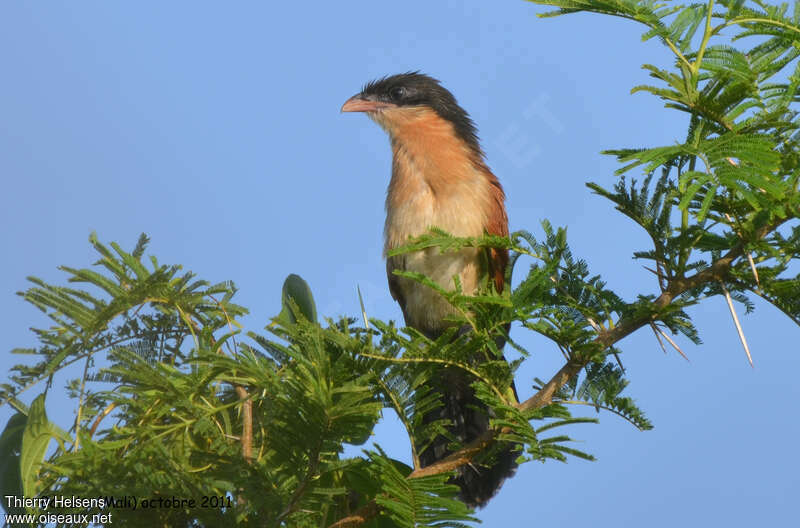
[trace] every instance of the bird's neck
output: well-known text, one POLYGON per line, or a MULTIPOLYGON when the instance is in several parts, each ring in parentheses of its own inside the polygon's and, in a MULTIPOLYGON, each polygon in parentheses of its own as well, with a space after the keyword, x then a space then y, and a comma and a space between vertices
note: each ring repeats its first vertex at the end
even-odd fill
POLYGON ((393 168, 386 201, 385 249, 390 249, 407 243, 408 238, 426 233, 433 226, 443 229, 456 236, 479 236, 484 233, 491 204, 488 173, 481 156, 458 137, 452 125, 432 111, 420 110, 406 113, 400 118, 393 116, 391 129, 387 128, 391 138, 393 157, 393 168))

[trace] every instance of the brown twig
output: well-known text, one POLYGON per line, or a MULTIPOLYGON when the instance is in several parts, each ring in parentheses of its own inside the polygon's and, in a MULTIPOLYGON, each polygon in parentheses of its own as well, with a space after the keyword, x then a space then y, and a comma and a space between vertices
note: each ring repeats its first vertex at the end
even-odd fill
POLYGON ((236 384, 235 389, 237 395, 242 402, 243 421, 241 442, 242 446, 242 455, 247 463, 252 463, 253 458, 252 451, 252 438, 253 434, 252 429, 253 420, 252 411, 252 402, 246 389, 242 386, 236 384))
POLYGON ((90 437, 93 436, 102 420, 109 414, 114 410, 117 405, 116 402, 113 402, 107 406, 100 414, 98 414, 90 430, 90 437))
POLYGON ((341 519, 328 528, 353 528, 361 525, 376 516, 379 512, 379 508, 375 502, 371 502, 359 509, 353 514, 341 519))

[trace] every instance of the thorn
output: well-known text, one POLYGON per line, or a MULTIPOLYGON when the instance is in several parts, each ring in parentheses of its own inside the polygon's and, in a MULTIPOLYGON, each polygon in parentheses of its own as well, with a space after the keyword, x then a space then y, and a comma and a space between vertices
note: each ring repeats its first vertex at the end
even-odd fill
POLYGON ((758 273, 751 254, 750 252, 747 252, 747 257, 756 282, 757 289, 760 290, 760 285, 758 273))
MULTIPOLYGON (((757 269, 754 263, 751 252, 746 252, 747 258, 755 279, 757 288, 756 292, 760 292, 760 284, 757 269)), ((731 216, 727 213, 725 213, 726 218, 729 222, 733 222, 731 216)))
POLYGON ((666 281, 662 271, 661 270, 661 265, 657 261, 657 270, 654 270, 648 267, 643 265, 642 267, 648 271, 649 271, 658 277, 659 286, 662 292, 666 291, 666 287, 665 283, 666 281))
POLYGON ((587 320, 596 332, 601 333, 603 332, 603 328, 595 322, 592 318, 588 317, 587 316, 587 320))
POLYGON ((727 303, 736 327, 739 337, 751 366, 754 368, 754 366, 749 348, 733 304, 731 296, 727 288, 724 283, 719 281, 725 295, 727 303))
POLYGON ((685 360, 690 361, 688 357, 672 339, 662 330, 653 324, 653 328, 658 331, 658 333, 666 339, 685 360))
POLYGON ((669 284, 667 278, 665 277, 664 266, 661 260, 656 260, 656 269, 658 273, 659 283, 660 289, 662 290, 662 294, 666 290, 669 284))
POLYGON ((659 275, 660 274, 656 271, 648 267, 643 265, 642 267, 648 271, 649 271, 658 277, 659 275))
POLYGON ((370 330, 370 327, 367 314, 365 310, 363 299, 360 289, 360 285, 357 285, 357 291, 360 304, 360 306, 364 323, 366 329, 370 330))
POLYGON ((653 322, 649 323, 659 344, 663 351, 666 356, 667 352, 667 351, 655 325, 653 322))
POLYGON ((623 373, 626 373, 626 370, 621 361, 621 360, 616 352, 613 353, 613 354, 619 366, 623 373))

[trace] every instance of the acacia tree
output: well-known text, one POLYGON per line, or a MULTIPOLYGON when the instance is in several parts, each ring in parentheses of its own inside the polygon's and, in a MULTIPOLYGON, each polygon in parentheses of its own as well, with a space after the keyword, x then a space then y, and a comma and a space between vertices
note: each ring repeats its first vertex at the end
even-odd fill
MULTIPOLYGON (((659 39, 675 56, 670 68, 644 65, 656 84, 634 87, 664 100, 666 108, 686 113, 687 135, 669 146, 609 150, 622 164, 613 189, 587 184, 648 234, 651 245, 633 254, 653 271, 656 293, 623 300, 569 250, 565 231, 544 222, 539 235, 519 231, 509 237, 455 238, 438 230, 412 241, 396 254, 434 247, 447 252, 469 247, 503 247, 513 254, 503 295, 487 289, 474 297, 443 290, 422 275, 402 274, 439 290, 461 313, 451 332, 434 341, 414 331, 369 318, 319 321, 309 288, 297 275, 284 283, 283 310, 261 333, 246 332, 237 321, 247 310, 231 302, 236 289, 230 282, 211 285, 145 254, 147 238, 143 236, 131 252, 90 239, 100 256, 93 269, 61 268, 76 287, 57 286, 32 278, 33 286, 20 294, 54 320, 51 328, 35 330, 40 346, 15 352, 36 355, 37 364, 12 368, 1 398, 17 409, 0 438, 2 495, 107 497, 106 502, 66 509, 63 513, 113 513, 115 525, 372 526, 462 526, 473 518, 447 479, 458 466, 490 462, 496 446, 508 441, 522 445, 521 461, 592 457, 571 447, 558 426, 595 420, 570 416, 570 403, 584 403, 619 414, 641 430, 652 426, 633 400, 621 394, 628 381, 616 361, 619 340, 638 330, 652 331, 662 347, 677 347, 668 333, 699 339, 686 309, 713 296, 725 296, 736 321, 735 301, 752 310, 748 295, 762 297, 800 325, 800 277, 789 277, 788 268, 800 255, 797 110, 800 72, 800 10, 758 2, 725 1, 685 6, 664 2, 621 0, 617 1, 536 1, 557 8, 550 16, 586 11, 626 18, 647 27, 642 39, 659 39), (413 450, 445 430, 444 422, 423 423, 421 418, 440 402, 426 391, 426 381, 441 364, 472 373, 476 393, 494 409, 493 430, 435 465, 420 468, 413 450), (523 354, 509 366, 500 359, 494 338, 510 325, 548 337, 565 361, 556 373, 543 373, 533 397, 518 403, 508 388, 527 354, 511 334, 507 342, 523 354), (82 375, 68 386, 78 415, 70 432, 61 430, 45 417, 48 384, 28 407, 17 397, 75 362, 83 366, 82 375), (357 457, 342 457, 343 444, 365 444, 385 407, 395 410, 408 434, 414 467, 390 458, 376 445, 357 457), (170 499, 156 508, 142 508, 142 498, 170 499), (523 262, 530 264, 524 277, 510 281, 523 262), (484 353, 487 361, 477 366, 465 359, 484 353), (473 330, 465 334, 454 330, 466 324, 473 330), (635 170, 641 180, 625 178, 635 170)), ((7 512, 25 514, 27 509, 4 503, 7 512)))

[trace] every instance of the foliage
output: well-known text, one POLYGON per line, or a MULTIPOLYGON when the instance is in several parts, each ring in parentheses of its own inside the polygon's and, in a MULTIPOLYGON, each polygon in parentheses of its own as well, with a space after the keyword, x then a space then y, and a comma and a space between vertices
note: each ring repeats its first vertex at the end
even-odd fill
POLYGON ((2 387, 2 400, 17 410, 0 437, 2 495, 54 495, 114 498, 91 507, 91 513, 114 513, 114 525, 211 526, 463 526, 474 519, 447 478, 459 465, 488 463, 503 441, 523 445, 521 460, 567 460, 567 455, 591 459, 554 430, 567 425, 597 420, 571 416, 572 406, 585 405, 617 414, 643 431, 653 426, 631 398, 622 394, 627 385, 616 343, 634 331, 649 326, 662 347, 670 332, 701 342, 686 308, 718 294, 752 308, 748 295, 759 295, 800 325, 800 277, 789 274, 800 253, 797 89, 800 82, 800 9, 755 2, 727 1, 687 5, 648 1, 534 1, 557 9, 546 16, 586 11, 621 17, 645 25, 644 40, 656 38, 675 56, 669 67, 643 66, 655 83, 635 87, 687 115, 687 136, 675 145, 608 150, 622 162, 617 183, 609 190, 596 183, 587 184, 648 234, 651 245, 633 254, 653 268, 657 291, 625 301, 570 250, 565 230, 543 223, 540 237, 521 231, 505 237, 456 238, 436 229, 396 253, 438 247, 441 252, 481 246, 510 249, 512 257, 502 295, 488 285, 476 296, 445 290, 423 275, 402 273, 437 290, 459 310, 451 331, 436 340, 373 318, 319 321, 309 286, 294 274, 285 281, 280 313, 261 333, 245 332, 238 321, 248 311, 232 302, 236 290, 232 282, 210 284, 145 254, 148 239, 143 235, 131 252, 89 238, 100 258, 92 269, 62 267, 71 286, 56 286, 32 277, 33 287, 19 294, 52 319, 52 327, 34 330, 40 346, 12 351, 37 358, 33 364, 14 366, 2 387), (416 451, 446 430, 443 421, 426 423, 421 418, 441 403, 425 384, 438 364, 463 369, 474 375, 476 394, 494 409, 493 431, 441 463, 420 469, 416 451), (565 360, 562 368, 546 381, 531 379, 537 393, 520 403, 511 388, 517 367, 529 356, 507 328, 530 330, 549 339, 565 360), (393 410, 406 428, 414 467, 392 459, 375 444, 358 456, 344 456, 345 445, 362 446, 369 440, 384 408, 393 410), (83 372, 67 387, 77 409, 71 431, 60 430, 43 411, 53 375, 77 363, 83 372), (520 352, 520 359, 506 364, 497 345, 503 340, 520 352), (45 388, 28 407, 18 399, 23 392, 44 382, 45 388), (168 501, 169 507, 145 508, 149 499, 168 501), (524 277, 511 279, 523 262, 530 262, 524 277), (643 174, 638 180, 626 175, 635 169, 643 174), (193 498, 194 504, 170 500, 193 498))

